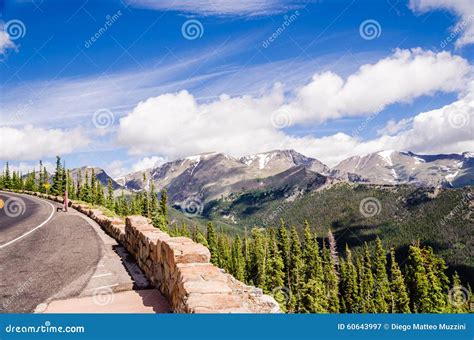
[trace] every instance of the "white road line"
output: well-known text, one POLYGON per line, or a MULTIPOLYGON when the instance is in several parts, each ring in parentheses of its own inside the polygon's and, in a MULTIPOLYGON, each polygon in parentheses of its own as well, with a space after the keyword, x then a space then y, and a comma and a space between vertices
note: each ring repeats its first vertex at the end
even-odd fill
POLYGON ((92 278, 96 278, 108 276, 113 275, 113 273, 106 273, 104 274, 100 274, 93 276, 92 277, 92 278))
POLYGON ((0 245, 0 249, 12 244, 17 241, 25 237, 36 230, 42 227, 50 221, 54 215, 55 209, 55 207, 50 202, 44 201, 42 201, 50 205, 52 209, 51 213, 47 219, 39 225, 29 231, 18 237, 2 245, 0 245))
POLYGON ((117 283, 115 284, 114 284, 106 286, 102 286, 94 288, 87 289, 90 290, 96 290, 109 288, 113 287, 118 286, 118 283, 117 283))

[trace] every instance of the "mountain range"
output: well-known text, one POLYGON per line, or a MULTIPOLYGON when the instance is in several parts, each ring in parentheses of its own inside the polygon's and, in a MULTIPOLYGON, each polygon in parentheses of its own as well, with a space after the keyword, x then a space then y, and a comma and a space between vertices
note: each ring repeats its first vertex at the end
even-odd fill
POLYGON ((148 190, 152 182, 158 192, 166 187, 172 202, 180 202, 192 196, 204 201, 209 201, 227 196, 232 193, 256 189, 269 186, 282 187, 293 181, 301 186, 305 183, 314 189, 314 181, 317 176, 318 187, 338 182, 348 182, 387 185, 412 184, 427 187, 459 187, 474 184, 474 154, 467 152, 460 154, 420 155, 410 152, 404 152, 389 150, 349 158, 330 168, 317 159, 307 157, 293 150, 276 150, 237 158, 221 153, 209 153, 178 159, 150 169, 129 174, 115 180, 125 190, 133 191, 148 190))

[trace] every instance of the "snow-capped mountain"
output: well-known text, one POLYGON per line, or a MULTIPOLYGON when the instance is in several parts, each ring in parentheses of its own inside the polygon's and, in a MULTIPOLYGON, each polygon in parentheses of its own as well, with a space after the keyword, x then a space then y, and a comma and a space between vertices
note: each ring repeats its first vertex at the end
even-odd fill
POLYGON ((418 155, 413 153, 388 150, 361 156, 352 157, 343 161, 331 169, 316 159, 307 157, 292 150, 276 150, 237 158, 221 153, 208 153, 184 158, 169 162, 157 167, 127 175, 117 180, 120 185, 131 191, 150 190, 152 182, 157 193, 166 187, 171 202, 175 204, 192 197, 204 202, 227 196, 233 193, 249 190, 253 190, 270 186, 274 188, 288 186, 306 188, 316 187, 305 183, 312 183, 317 179, 318 186, 343 181, 349 182, 394 185, 401 184, 413 184, 427 186, 457 187, 474 184, 473 153, 438 155, 418 155), (305 185, 299 186, 299 181, 305 185))
POLYGON ((338 177, 346 176, 348 173, 357 175, 360 179, 355 181, 358 181, 379 184, 413 184, 429 186, 460 186, 473 184, 473 158, 472 153, 437 155, 420 155, 409 152, 402 152, 391 150, 387 150, 365 155, 352 157, 341 162, 332 169, 332 175, 338 177))
POLYGON ((260 170, 261 174, 268 173, 268 175, 273 175, 282 172, 295 166, 302 165, 309 170, 323 174, 328 174, 330 170, 326 165, 316 159, 307 157, 293 150, 275 150, 269 152, 261 153, 242 157, 240 160, 248 166, 260 170))
POLYGON ((228 195, 236 190, 242 190, 255 186, 255 181, 276 175, 296 166, 303 166, 311 172, 329 173, 329 168, 318 160, 306 157, 292 150, 278 150, 269 152, 247 156, 238 159, 223 153, 210 153, 192 156, 166 163, 158 167, 124 176, 117 181, 127 189, 137 191, 149 188, 152 181, 157 191, 167 188, 170 199, 175 202, 179 202, 191 196, 195 196, 202 200, 208 200, 228 195))

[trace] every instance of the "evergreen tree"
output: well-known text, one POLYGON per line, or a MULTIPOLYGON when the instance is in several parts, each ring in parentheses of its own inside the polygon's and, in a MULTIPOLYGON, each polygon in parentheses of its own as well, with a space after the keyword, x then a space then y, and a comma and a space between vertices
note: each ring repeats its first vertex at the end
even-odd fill
POLYGON ((39 169, 38 188, 39 192, 44 193, 44 187, 45 183, 43 175, 43 164, 41 160, 39 162, 39 169))
POLYGON ((327 297, 328 303, 327 309, 329 313, 338 313, 340 308, 339 295, 339 291, 338 287, 339 279, 338 273, 336 270, 336 265, 330 249, 326 247, 325 243, 323 241, 323 258, 322 256, 323 263, 323 267, 325 288, 325 292, 327 297))
POLYGON ((257 286, 264 289, 266 281, 266 259, 266 241, 264 233, 261 228, 253 228, 252 231, 252 247, 251 256, 253 265, 250 269, 250 273, 252 278, 252 282, 257 286))
POLYGON ((307 221, 305 219, 304 226, 304 244, 303 249, 304 277, 304 284, 302 290, 302 311, 309 313, 322 313, 327 312, 327 308, 328 306, 324 280, 322 261, 316 234, 313 234, 307 221))
POLYGON ((289 262, 289 283, 290 295, 289 304, 288 308, 290 312, 296 313, 300 311, 301 307, 301 292, 303 287, 304 277, 304 266, 302 258, 302 250, 300 240, 296 229, 293 225, 290 232, 290 239, 289 262))
POLYGON ((95 204, 97 201, 97 186, 96 182, 95 169, 93 168, 91 168, 90 183, 90 194, 89 203, 95 204))
POLYGON ((212 222, 207 223, 207 240, 208 246, 211 256, 211 263, 215 265, 218 265, 219 261, 218 246, 217 242, 218 244, 217 236, 214 229, 212 222))
POLYGON ((416 313, 423 313, 430 312, 431 308, 431 303, 429 294, 430 292, 430 284, 428 280, 421 249, 418 243, 409 247, 407 263, 405 267, 405 276, 411 304, 411 310, 416 313))
POLYGON ((443 259, 435 255, 431 247, 425 247, 421 250, 428 281, 430 283, 429 290, 430 309, 426 312, 431 312, 442 313, 447 310, 449 301, 446 293, 449 289, 449 279, 445 273, 447 267, 443 259))
POLYGON ((409 305, 410 303, 404 280, 403 276, 396 260, 394 251, 392 248, 390 255, 391 267, 390 274, 391 272, 390 283, 391 296, 390 311, 392 313, 410 313, 410 309, 409 305))
POLYGON ((241 281, 245 281, 245 259, 242 250, 242 244, 241 240, 238 235, 232 242, 232 248, 231 253, 232 251, 231 262, 231 273, 237 280, 241 281))
POLYGON ((111 178, 108 179, 107 190, 107 194, 106 207, 109 209, 113 209, 114 202, 113 191, 113 183, 111 178))
POLYGON ((360 301, 362 306, 362 310, 367 313, 376 313, 375 303, 374 302, 374 279, 372 269, 372 264, 371 255, 367 243, 365 243, 364 248, 362 266, 360 289, 360 301))
POLYGON ((209 248, 209 246, 206 238, 198 227, 195 227, 195 241, 209 248))
POLYGON ((4 188, 9 189, 13 188, 12 187, 12 181, 9 168, 9 164, 10 163, 6 162, 6 166, 4 175, 3 184, 4 188))
POLYGON ((375 263, 374 262, 375 270, 374 293, 374 298, 375 308, 377 313, 386 313, 389 311, 388 304, 390 301, 390 288, 387 273, 386 266, 387 268, 386 252, 379 237, 376 238, 375 263))
POLYGON ((450 302, 450 307, 449 312, 454 313, 469 313, 469 296, 472 295, 469 289, 467 296, 461 284, 459 276, 456 271, 453 276, 452 288, 451 288, 449 296, 450 302))
POLYGON ((352 253, 347 244, 346 245, 346 259, 341 265, 341 281, 340 285, 341 293, 341 308, 343 305, 343 312, 350 313, 357 313, 359 304, 358 286, 357 279, 357 271, 356 267, 353 262, 352 253))
POLYGON ((56 159, 56 167, 55 172, 53 176, 53 183, 51 189, 51 193, 54 195, 58 196, 62 196, 63 193, 62 190, 64 186, 63 179, 63 169, 61 164, 61 160, 59 156, 57 156, 56 159))
MULTIPOLYGON (((268 241, 268 264, 266 267, 266 279, 267 281, 265 286, 268 293, 273 291, 279 292, 283 289, 285 276, 284 269, 284 264, 278 246, 274 229, 270 229, 268 241)), ((286 298, 283 296, 279 296, 280 300, 286 298)), ((279 301, 281 305, 281 303, 286 301, 279 301)))
POLYGON ((285 224, 283 220, 281 220, 280 226, 278 230, 277 239, 278 243, 278 247, 284 263, 285 281, 285 286, 289 287, 290 265, 290 243, 287 229, 285 224))
POLYGON ((219 252, 218 261, 218 267, 223 269, 227 271, 230 271, 231 266, 230 261, 231 263, 230 258, 231 254, 229 241, 228 237, 221 232, 220 232, 218 236, 218 254, 219 252))
POLYGON ((67 170, 67 181, 66 179, 67 185, 68 197, 73 200, 74 200, 77 198, 73 179, 72 178, 70 170, 67 170))
POLYGON ((160 212, 163 217, 165 223, 168 224, 169 224, 168 218, 167 201, 167 197, 168 197, 166 188, 165 190, 164 188, 161 193, 161 197, 159 207, 160 205, 160 212))
POLYGON ((323 277, 322 261, 321 257, 318 243, 316 235, 311 232, 311 229, 307 221, 305 219, 304 226, 304 238, 303 259, 305 266, 305 280, 308 281, 312 279, 319 279, 321 282, 323 277))

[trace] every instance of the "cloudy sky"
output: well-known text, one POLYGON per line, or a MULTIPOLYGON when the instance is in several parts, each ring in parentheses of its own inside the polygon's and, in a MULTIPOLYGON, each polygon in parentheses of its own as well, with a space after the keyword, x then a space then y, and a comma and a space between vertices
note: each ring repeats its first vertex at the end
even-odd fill
POLYGON ((237 156, 277 149, 293 149, 333 166, 346 157, 387 149, 407 150, 424 154, 474 152, 474 3, 470 0, 337 0, 288 0, 216 0, 179 1, 125 0, 118 1, 0 0, 0 165, 7 161, 24 172, 42 160, 49 164, 60 154, 70 167, 92 165, 104 168, 114 176, 150 167, 165 161, 205 152, 217 151, 237 156))

